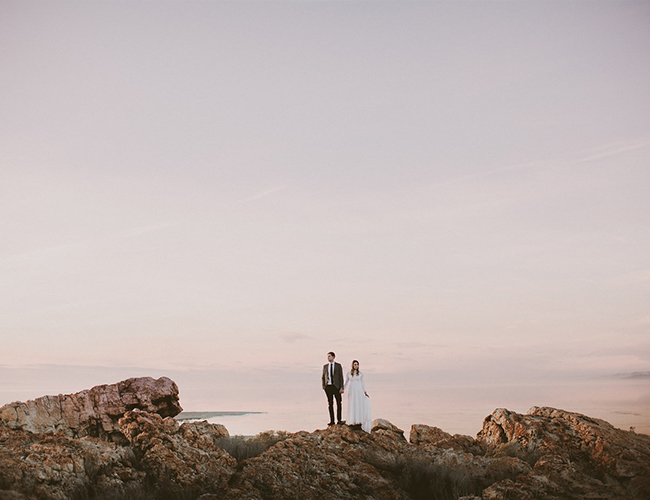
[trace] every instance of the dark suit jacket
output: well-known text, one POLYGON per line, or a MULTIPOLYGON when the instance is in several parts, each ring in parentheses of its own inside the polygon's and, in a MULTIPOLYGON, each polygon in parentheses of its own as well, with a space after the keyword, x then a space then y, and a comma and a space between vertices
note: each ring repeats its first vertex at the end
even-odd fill
MULTIPOLYGON (((343 377, 343 372, 342 367, 339 363, 335 362, 334 363, 333 385, 339 390, 343 388, 344 384, 343 377)), ((328 378, 328 374, 329 362, 323 366, 322 381, 322 385, 324 390, 327 386, 328 378)))

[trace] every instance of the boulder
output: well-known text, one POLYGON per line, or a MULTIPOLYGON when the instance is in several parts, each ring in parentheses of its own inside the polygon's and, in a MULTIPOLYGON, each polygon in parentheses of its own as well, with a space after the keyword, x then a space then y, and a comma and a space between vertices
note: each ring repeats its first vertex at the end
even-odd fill
POLYGON ((421 424, 414 424, 411 427, 409 438, 410 443, 417 445, 430 444, 440 448, 453 449, 482 456, 485 452, 485 445, 469 436, 457 434, 452 435, 436 427, 432 427, 421 424))
POLYGON ((387 420, 383 419, 375 419, 372 424, 371 428, 371 432, 377 433, 388 434, 393 434, 400 437, 404 440, 404 431, 393 424, 387 420))
POLYGON ((476 439, 487 447, 486 457, 494 458, 510 456, 519 458, 532 466, 531 472, 518 478, 516 482, 497 482, 483 492, 483 499, 530 498, 541 497, 551 499, 569 498, 644 499, 650 498, 650 437, 618 429, 604 421, 568 411, 544 407, 534 407, 525 415, 498 408, 486 419, 476 439))
POLYGON ((177 421, 169 417, 163 419, 160 415, 134 410, 126 413, 119 423, 150 483, 155 485, 155 492, 194 498, 203 492, 222 493, 226 491, 228 482, 235 471, 238 462, 217 445, 219 439, 228 436, 228 432, 222 425, 203 422, 190 422, 179 425, 177 421))
POLYGON ((15 430, 20 430, 36 433, 61 432, 64 436, 74 438, 90 436, 124 443, 124 438, 120 432, 118 422, 127 411, 135 409, 158 414, 163 417, 174 416, 182 411, 179 401, 179 393, 177 385, 167 377, 156 379, 149 377, 127 379, 115 384, 97 386, 74 394, 46 396, 25 402, 14 402, 0 408, 0 425, 15 430))
POLYGON ((65 500, 72 498, 103 497, 106 492, 114 498, 124 498, 143 491, 146 473, 138 470, 135 456, 132 450, 97 438, 87 437, 76 439, 65 437, 61 433, 37 434, 0 427, 0 500, 42 498, 42 499, 65 500))
MULTIPOLYGON (((315 500, 361 499, 392 500, 411 498, 400 486, 397 476, 387 470, 394 465, 394 459, 406 450, 408 443, 396 432, 369 433, 346 426, 333 426, 313 433, 299 432, 276 444, 261 455, 242 462, 237 472, 230 481, 230 489, 224 499, 230 500, 249 499, 281 500, 288 499, 315 500)), ((203 500, 214 498, 206 496, 203 500)))

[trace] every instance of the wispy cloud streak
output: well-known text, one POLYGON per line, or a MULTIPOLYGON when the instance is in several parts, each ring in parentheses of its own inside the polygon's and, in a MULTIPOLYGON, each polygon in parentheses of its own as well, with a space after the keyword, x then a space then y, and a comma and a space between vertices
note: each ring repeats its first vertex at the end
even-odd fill
POLYGON ((273 188, 262 192, 245 199, 241 200, 240 199, 240 203, 247 203, 263 198, 272 194, 283 190, 286 189, 286 186, 281 186, 279 187, 273 188))
POLYGON ((601 159, 612 156, 629 151, 645 147, 650 144, 650 140, 646 140, 638 143, 625 145, 626 146, 614 146, 610 145, 603 148, 599 148, 600 152, 591 154, 581 159, 574 162, 574 164, 578 164, 601 159))
POLYGON ((632 144, 622 145, 620 143, 612 144, 598 148, 590 152, 576 160, 560 159, 553 159, 545 161, 538 161, 518 163, 497 168, 486 171, 461 176, 437 183, 435 184, 442 187, 490 177, 498 174, 520 170, 529 169, 535 169, 577 165, 617 155, 625 152, 643 148, 650 145, 650 140, 640 141, 632 144))
POLYGON ((76 250, 87 246, 104 243, 111 241, 140 236, 168 228, 174 225, 173 221, 164 223, 154 224, 134 228, 123 232, 116 233, 99 238, 86 239, 38 248, 20 253, 0 256, 0 264, 10 264, 27 259, 38 258, 42 258, 48 255, 76 250))

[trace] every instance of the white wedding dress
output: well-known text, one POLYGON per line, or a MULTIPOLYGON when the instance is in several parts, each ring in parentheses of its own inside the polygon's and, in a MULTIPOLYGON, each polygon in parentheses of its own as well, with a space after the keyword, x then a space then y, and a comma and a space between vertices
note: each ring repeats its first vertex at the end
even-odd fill
POLYGON ((365 394, 366 391, 362 372, 357 375, 352 375, 347 372, 346 381, 344 387, 348 394, 347 407, 347 418, 346 423, 349 425, 361 424, 362 429, 368 433, 371 431, 372 423, 370 400, 365 394))

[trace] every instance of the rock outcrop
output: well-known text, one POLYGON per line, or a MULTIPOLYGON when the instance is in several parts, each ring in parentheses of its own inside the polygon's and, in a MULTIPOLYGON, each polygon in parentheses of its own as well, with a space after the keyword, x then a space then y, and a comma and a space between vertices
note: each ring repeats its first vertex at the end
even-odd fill
POLYGON ((65 437, 61 433, 37 434, 0 427, 0 499, 46 499, 65 500, 73 498, 89 498, 100 492, 113 492, 115 498, 125 498, 127 493, 142 491, 146 480, 146 472, 139 468, 133 450, 98 438, 86 437, 79 439, 65 437))
POLYGON ((424 425, 414 424, 411 428, 409 439, 411 443, 418 445, 424 445, 429 444, 441 448, 458 450, 474 454, 480 456, 485 454, 486 448, 485 444, 469 436, 456 434, 452 436, 441 429, 424 425))
MULTIPOLYGON (((526 416, 499 408, 486 418, 478 437, 451 435, 438 428, 413 424, 408 441, 401 430, 385 420, 376 420, 369 434, 353 427, 335 426, 313 432, 283 433, 264 433, 255 438, 231 437, 224 426, 202 422, 179 423, 166 414, 168 406, 153 403, 158 412, 135 408, 124 411, 116 422, 112 410, 110 433, 102 426, 105 435, 122 436, 111 441, 91 436, 73 437, 63 424, 39 433, 40 426, 0 425, 0 500, 74 499, 78 500, 127 498, 144 500, 181 499, 218 500, 346 499, 381 500, 457 499, 470 500, 588 500, 647 500, 650 496, 650 437, 614 428, 608 422, 553 408, 533 408, 526 416)), ((144 401, 150 397, 136 394, 133 400, 144 401)))
POLYGON ((156 491, 162 489, 167 493, 174 492, 179 496, 198 495, 202 492, 226 492, 228 482, 235 471, 238 462, 217 445, 220 439, 229 436, 228 431, 221 425, 204 422, 189 422, 179 425, 177 421, 171 418, 163 418, 158 415, 135 410, 127 413, 119 422, 122 431, 127 438, 143 470, 146 470, 150 483, 154 483, 156 491))
POLYGON ((99 437, 103 439, 123 441, 123 437, 119 430, 118 421, 128 411, 136 409, 157 414, 163 417, 174 416, 182 411, 179 401, 179 393, 177 385, 167 377, 156 379, 145 377, 125 380, 115 384, 97 386, 74 394, 47 396, 25 402, 14 402, 0 408, 0 425, 10 429, 41 433, 59 431, 65 436, 74 438, 88 436, 99 437))
POLYGON ((638 435, 633 432, 621 430, 602 420, 592 418, 576 413, 545 407, 533 407, 525 416, 503 409, 498 409, 486 418, 476 439, 488 446, 486 456, 493 458, 507 456, 518 457, 533 466, 531 472, 518 478, 516 484, 502 483, 494 484, 482 493, 484 499, 496 499, 509 498, 516 492, 516 498, 543 498, 650 499, 650 436, 638 435))

